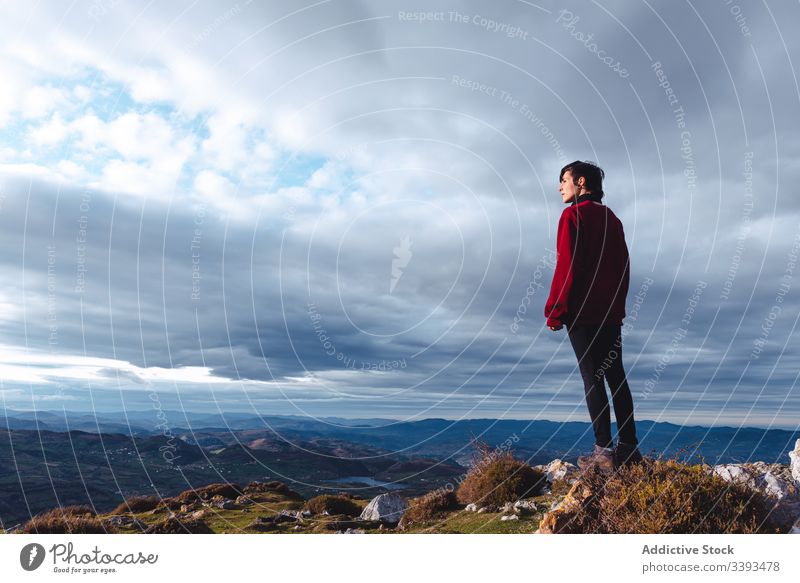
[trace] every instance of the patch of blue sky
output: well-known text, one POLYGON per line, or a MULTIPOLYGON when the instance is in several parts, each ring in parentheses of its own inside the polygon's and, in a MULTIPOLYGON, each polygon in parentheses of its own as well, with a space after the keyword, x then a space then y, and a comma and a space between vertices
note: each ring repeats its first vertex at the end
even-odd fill
POLYGON ((42 120, 32 120, 13 117, 0 134, 0 149, 9 148, 9 155, 4 156, 0 163, 31 163, 46 168, 55 168, 59 162, 67 160, 83 166, 90 174, 99 175, 102 171, 105 161, 93 156, 81 156, 76 147, 76 137, 68 136, 63 140, 55 144, 37 144, 29 139, 29 132, 39 126, 42 120))
MULTIPOLYGON (((87 71, 83 75, 72 77, 63 85, 71 90, 81 86, 87 87, 91 91, 92 99, 77 110, 73 110, 66 120, 74 119, 92 113, 104 122, 108 122, 127 113, 136 113, 140 115, 155 114, 162 118, 175 128, 184 132, 190 132, 204 139, 208 136, 208 129, 206 125, 204 116, 196 114, 188 114, 176 108, 174 104, 168 101, 154 101, 142 102, 134 99, 126 85, 112 80, 100 72, 94 71, 87 71)), ((61 112, 63 117, 66 112, 61 112)))
MULTIPOLYGON (((194 136, 198 147, 210 134, 207 114, 186 114, 170 102, 163 101, 141 102, 134 100, 127 85, 112 80, 96 70, 86 70, 80 74, 60 80, 60 87, 70 93, 70 100, 74 106, 63 107, 57 111, 63 123, 67 124, 91 113, 107 123, 124 114, 134 112, 141 115, 154 114, 168 122, 178 136, 194 136), (79 104, 74 89, 84 87, 90 91, 91 99, 79 104)), ((51 168, 65 160, 82 165, 90 176, 100 177, 108 161, 119 156, 111 151, 85 152, 77 147, 79 136, 69 134, 63 141, 50 145, 37 145, 28 139, 30 131, 49 121, 49 116, 37 119, 25 119, 14 115, 0 134, 0 145, 20 153, 27 149, 32 155, 24 160, 51 168)), ((329 160, 325 157, 280 150, 273 159, 263 163, 263 170, 248 167, 249 183, 241 183, 241 167, 228 172, 219 172, 240 188, 244 196, 252 192, 262 192, 266 189, 275 192, 282 188, 302 186, 329 160)), ((179 191, 190 192, 197 173, 203 169, 198 164, 198 158, 191 157, 183 168, 176 185, 179 191)), ((262 128, 254 128, 248 133, 246 145, 248 151, 253 152, 260 143, 268 142, 268 137, 262 128)), ((348 184, 352 177, 347 172, 341 178, 343 184, 348 184)), ((357 190, 357 185, 351 183, 344 191, 357 190)))
POLYGON ((92 112, 99 118, 104 121, 109 121, 129 111, 136 111, 141 113, 140 106, 130 95, 124 86, 117 83, 106 82, 95 86, 91 86, 94 98, 87 104, 86 108, 81 114, 92 112))
POLYGON ((273 180, 270 185, 272 190, 277 190, 281 188, 301 186, 305 184, 313 174, 324 165, 327 159, 323 157, 299 155, 295 153, 287 152, 279 155, 273 162, 273 180))
POLYGON ((27 133, 30 125, 29 120, 25 120, 18 116, 13 116, 8 119, 6 124, 0 132, 0 146, 10 148, 16 151, 24 151, 27 146, 27 133))
POLYGON ((202 142, 210 137, 210 130, 207 122, 211 114, 195 115, 190 117, 179 111, 173 109, 168 118, 174 126, 179 127, 198 138, 198 142, 202 142))

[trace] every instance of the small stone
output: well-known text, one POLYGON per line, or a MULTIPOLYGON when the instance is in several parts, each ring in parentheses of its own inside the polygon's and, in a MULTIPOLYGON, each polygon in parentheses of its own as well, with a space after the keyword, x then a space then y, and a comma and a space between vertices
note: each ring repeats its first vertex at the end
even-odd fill
POLYGON ((517 511, 532 514, 536 512, 537 508, 536 503, 532 500, 519 500, 514 503, 514 507, 517 511))
POLYGON ((277 525, 284 522, 298 522, 299 518, 296 513, 296 511, 286 510, 281 510, 279 514, 275 515, 272 519, 277 525))

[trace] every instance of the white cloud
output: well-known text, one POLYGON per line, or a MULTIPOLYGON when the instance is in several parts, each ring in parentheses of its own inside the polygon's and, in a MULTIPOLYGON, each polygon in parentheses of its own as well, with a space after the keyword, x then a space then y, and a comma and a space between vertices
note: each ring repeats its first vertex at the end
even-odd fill
POLYGON ((252 195, 246 195, 232 182, 228 178, 210 170, 203 170, 195 177, 193 188, 196 196, 202 203, 210 205, 218 210, 227 220, 241 222, 250 222, 255 220, 260 216, 262 220, 273 217, 282 216, 288 213, 296 212, 296 205, 302 202, 311 203, 311 198, 306 189, 299 187, 294 187, 280 190, 276 193, 264 193, 252 195))
POLYGON ((0 344, 0 376, 4 381, 48 384, 67 379, 95 382, 108 381, 111 373, 117 372, 125 379, 137 378, 143 381, 168 381, 182 383, 206 383, 229 384, 236 381, 224 378, 213 376, 209 367, 191 366, 171 368, 155 367, 140 367, 125 361, 106 358, 55 353, 40 350, 26 349, 0 344))
POLYGON ((197 175, 194 182, 194 188, 201 197, 213 204, 217 202, 233 198, 236 194, 236 187, 225 177, 208 170, 204 170, 197 175))
POLYGON ((218 114, 210 117, 207 123, 210 135, 202 144, 205 164, 215 169, 223 171, 231 171, 246 163, 250 153, 247 144, 248 131, 242 120, 238 119, 234 116, 218 114))
POLYGON ((66 124, 59 113, 55 112, 48 121, 38 126, 32 128, 29 132, 29 137, 31 141, 38 145, 47 146, 53 146, 60 143, 67 137, 70 132, 70 126, 66 124))
POLYGON ((0 58, 0 83, 2 83, 2 91, 0 91, 0 128, 5 126, 17 108, 20 96, 24 91, 24 76, 18 67, 11 63, 5 62, 0 58))
POLYGON ((328 161, 322 167, 315 171, 309 179, 306 185, 311 188, 327 190, 339 190, 344 187, 343 175, 344 171, 340 163, 333 161, 328 161))
POLYGON ((92 114, 75 121, 72 125, 81 133, 80 146, 87 149, 109 148, 129 160, 148 160, 153 161, 163 158, 178 141, 177 131, 162 117, 154 113, 141 114, 133 112, 127 112, 107 122, 102 121, 92 114))
POLYGON ((283 146, 291 150, 300 150, 308 147, 311 125, 307 117, 291 111, 278 112, 274 116, 274 128, 275 135, 283 146))
POLYGON ((40 178, 48 180, 58 180, 60 176, 47 167, 39 164, 29 163, 20 163, 0 164, 0 175, 4 175, 19 176, 27 178, 40 178))
POLYGON ((93 150, 96 144, 101 142, 105 127, 105 123, 92 113, 90 113, 79 118, 70 123, 70 128, 78 133, 79 139, 76 146, 89 151, 93 150))
POLYGON ((44 377, 28 367, 20 366, 12 364, 0 363, 0 378, 2 378, 4 382, 19 382, 42 383, 46 383, 47 381, 44 377))
POLYGON ((89 179, 89 174, 85 167, 70 160, 62 160, 55 165, 60 174, 64 176, 68 180, 74 183, 80 183, 89 179))
POLYGON ((85 163, 93 162, 102 164, 102 172, 91 181, 92 186, 113 191, 163 197, 174 196, 175 186, 186 163, 195 152, 196 137, 185 135, 156 113, 145 113, 127 112, 106 123, 91 112, 66 124, 58 114, 46 123, 31 130, 30 137, 35 144, 53 146, 70 137, 74 137, 73 160, 63 160, 58 167, 69 178, 86 180, 90 178, 86 173, 85 163))
POLYGON ((118 193, 127 193, 167 199, 173 197, 176 189, 176 183, 180 174, 185 156, 164 152, 164 159, 148 162, 133 162, 116 159, 110 161, 104 167, 101 180, 93 182, 92 186, 118 193))
POLYGON ((72 95, 81 103, 87 103, 93 98, 94 92, 88 87, 84 85, 76 85, 72 90, 72 95))
POLYGON ((67 101, 67 97, 64 90, 50 86, 36 86, 27 90, 22 100, 21 107, 22 116, 29 119, 34 118, 39 118, 56 112, 57 108, 64 105, 67 101))

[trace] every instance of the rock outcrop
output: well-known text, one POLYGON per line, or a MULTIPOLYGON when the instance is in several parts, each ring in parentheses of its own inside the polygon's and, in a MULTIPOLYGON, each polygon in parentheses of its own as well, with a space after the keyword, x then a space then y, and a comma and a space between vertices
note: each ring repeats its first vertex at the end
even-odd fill
MULTIPOLYGON (((800 484, 795 480, 792 467, 779 464, 768 464, 759 461, 751 463, 716 465, 711 471, 715 474, 730 482, 743 483, 753 490, 765 494, 772 503, 771 514, 776 523, 789 532, 793 532, 800 524, 800 484)), ((794 464, 798 458, 795 452, 790 452, 790 458, 794 464)))
POLYGON ((393 493, 384 493, 372 499, 364 509, 359 518, 363 520, 380 521, 394 523, 399 522, 408 506, 406 500, 397 494, 393 493))
MULTIPOLYGON (((800 534, 800 450, 800 440, 798 440, 794 451, 789 454, 791 464, 770 464, 759 462, 703 466, 706 472, 717 476, 728 482, 741 484, 762 495, 768 506, 770 519, 784 532, 800 534)), ((596 511, 597 505, 593 503, 599 493, 593 491, 590 485, 593 481, 584 479, 579 471, 575 472, 560 460, 554 460, 550 465, 537 467, 546 473, 549 479, 565 479, 573 485, 561 501, 554 503, 541 521, 536 534, 581 533, 581 525, 576 523, 577 515, 591 516, 591 512, 596 511)))
POLYGON ((557 458, 550 462, 550 464, 533 466, 536 469, 542 471, 545 475, 548 482, 552 484, 555 480, 566 480, 568 481, 575 478, 579 474, 579 470, 575 465, 557 458))
POLYGON ((595 494, 587 483, 581 480, 577 479, 563 499, 551 507, 550 511, 545 514, 535 534, 568 534, 581 532, 580 525, 575 522, 575 518, 583 507, 588 507, 595 494))
POLYGON ((790 461, 790 470, 796 485, 800 488, 800 439, 798 439, 795 444, 795 447, 793 451, 789 453, 790 461))

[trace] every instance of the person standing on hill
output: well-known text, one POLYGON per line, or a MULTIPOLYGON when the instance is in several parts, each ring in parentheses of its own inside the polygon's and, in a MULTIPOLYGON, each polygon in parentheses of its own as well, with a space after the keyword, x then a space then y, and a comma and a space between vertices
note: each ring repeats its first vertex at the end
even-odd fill
POLYGON ((620 466, 641 461, 633 411, 633 403, 622 360, 621 329, 630 277, 630 262, 622 224, 616 215, 601 202, 604 195, 602 188, 603 170, 590 162, 576 161, 562 168, 559 179, 562 202, 570 205, 561 213, 557 235, 557 260, 549 297, 544 310, 547 325, 553 332, 567 326, 569 338, 577 358, 595 438, 593 454, 577 458, 581 470, 596 465, 601 471, 609 472, 620 466), (609 403, 606 392, 604 378, 609 382, 617 425, 618 441, 615 448, 612 443, 609 403))

